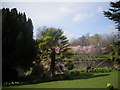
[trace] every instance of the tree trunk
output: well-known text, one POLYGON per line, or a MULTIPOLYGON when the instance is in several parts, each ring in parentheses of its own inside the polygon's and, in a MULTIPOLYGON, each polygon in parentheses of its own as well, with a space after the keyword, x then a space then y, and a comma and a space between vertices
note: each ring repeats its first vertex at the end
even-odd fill
POLYGON ((97 68, 98 67, 103 63, 109 59, 106 59, 104 60, 95 66, 90 68, 89 71, 90 72, 94 70, 94 68, 97 68))
POLYGON ((55 55, 55 49, 52 49, 52 52, 50 56, 51 59, 51 63, 50 68, 52 77, 54 77, 55 73, 55 60, 56 62, 55 55))

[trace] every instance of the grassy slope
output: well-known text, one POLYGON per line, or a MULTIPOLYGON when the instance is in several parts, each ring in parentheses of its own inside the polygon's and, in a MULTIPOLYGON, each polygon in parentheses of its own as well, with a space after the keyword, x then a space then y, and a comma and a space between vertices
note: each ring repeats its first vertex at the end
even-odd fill
MULTIPOLYGON (((106 88, 106 83, 110 82, 115 88, 118 88, 118 72, 116 71, 111 72, 106 74, 111 74, 106 76, 102 76, 86 79, 82 79, 72 80, 58 81, 44 83, 34 84, 28 85, 16 86, 12 86, 12 88, 106 88)), ((105 74, 107 73, 102 73, 105 74)))

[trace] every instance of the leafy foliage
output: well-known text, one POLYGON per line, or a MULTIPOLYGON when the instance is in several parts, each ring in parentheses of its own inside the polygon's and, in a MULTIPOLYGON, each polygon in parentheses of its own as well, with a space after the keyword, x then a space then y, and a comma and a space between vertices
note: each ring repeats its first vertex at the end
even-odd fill
POLYGON ((69 60, 66 64, 66 66, 68 70, 72 70, 74 68, 74 64, 70 61, 69 60))
POLYGON ((25 13, 23 13, 17 12, 16 8, 14 8, 10 10, 7 8, 3 8, 2 11, 2 52, 3 64, 2 62, 3 69, 2 67, 3 75, 3 81, 6 80, 15 80, 13 79, 17 76, 16 67, 19 66, 23 66, 21 67, 26 68, 32 65, 32 61, 35 54, 34 51, 35 53, 34 43, 35 45, 33 38, 33 27, 32 22, 30 18, 27 19, 25 13))
POLYGON ((109 8, 109 11, 104 11, 104 15, 110 19, 110 20, 114 21, 117 25, 117 28, 120 32, 120 1, 116 1, 118 2, 111 2, 110 4, 111 8, 109 8))
POLYGON ((114 42, 111 46, 111 51, 110 56, 111 60, 117 62, 119 65, 120 63, 120 41, 116 42, 114 42))
POLYGON ((108 68, 106 67, 104 68, 96 68, 90 73, 86 73, 86 70, 84 69, 73 70, 69 70, 67 75, 68 79, 85 79, 90 78, 95 76, 92 74, 97 73, 107 73, 112 71, 112 68, 108 68))
POLYGON ((80 72, 79 70, 72 70, 68 71, 68 79, 84 79, 89 78, 93 75, 92 74, 84 72, 80 72))
POLYGON ((112 70, 112 68, 106 68, 108 67, 104 68, 96 68, 91 72, 96 73, 102 73, 111 72, 112 70))

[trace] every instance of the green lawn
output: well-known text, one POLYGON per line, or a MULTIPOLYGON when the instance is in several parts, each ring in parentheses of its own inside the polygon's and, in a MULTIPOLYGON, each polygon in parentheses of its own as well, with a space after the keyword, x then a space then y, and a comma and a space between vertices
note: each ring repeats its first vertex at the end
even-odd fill
MULTIPOLYGON (((109 73, 102 73, 100 74, 99 72, 99 76, 93 77, 94 78, 84 79, 69 80, 60 81, 56 81, 43 83, 35 84, 26 85, 16 86, 11 86, 11 88, 106 88, 106 83, 110 82, 115 88, 118 88, 118 71, 113 71, 109 73)), ((98 75, 97 73, 96 75, 98 75)))

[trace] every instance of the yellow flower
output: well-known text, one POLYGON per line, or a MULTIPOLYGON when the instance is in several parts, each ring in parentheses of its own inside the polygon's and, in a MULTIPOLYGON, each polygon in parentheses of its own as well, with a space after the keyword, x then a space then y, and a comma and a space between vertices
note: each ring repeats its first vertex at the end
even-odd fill
POLYGON ((107 83, 107 87, 111 86, 111 83, 107 83))

